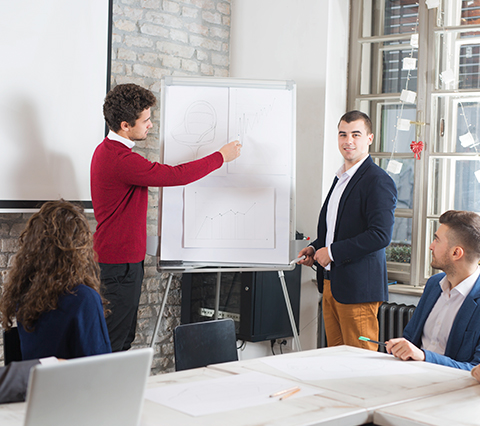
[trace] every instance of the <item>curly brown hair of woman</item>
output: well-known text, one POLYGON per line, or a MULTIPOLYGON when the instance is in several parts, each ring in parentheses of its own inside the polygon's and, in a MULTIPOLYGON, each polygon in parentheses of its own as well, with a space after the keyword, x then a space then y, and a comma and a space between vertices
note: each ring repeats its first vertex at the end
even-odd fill
MULTIPOLYGON (((19 239, 19 249, 14 258, 12 266, 7 276, 0 304, 1 322, 5 330, 9 330, 13 325, 15 316, 27 331, 33 331, 37 320, 42 313, 57 309, 59 297, 64 294, 73 293, 74 288, 80 284, 84 284, 100 293, 100 271, 93 248, 93 239, 88 222, 81 207, 63 200, 44 203, 39 212, 32 215, 19 239)), ((104 306, 106 301, 102 298, 104 306)))

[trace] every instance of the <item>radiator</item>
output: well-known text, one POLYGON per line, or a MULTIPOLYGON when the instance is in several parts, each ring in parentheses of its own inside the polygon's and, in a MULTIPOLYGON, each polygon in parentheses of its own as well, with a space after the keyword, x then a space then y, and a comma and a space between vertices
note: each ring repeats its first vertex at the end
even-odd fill
MULTIPOLYGON (((384 302, 380 307, 378 312, 379 330, 379 341, 383 342, 392 338, 398 337, 402 337, 404 328, 412 316, 415 309, 415 305, 408 305, 384 302)), ((324 323, 323 318, 322 305, 320 301, 319 308, 319 322, 318 327, 317 348, 326 347, 326 340, 324 323)), ((386 352, 384 347, 380 347, 378 351, 386 352)))
MULTIPOLYGON (((379 330, 379 341, 383 342, 389 340, 389 339, 403 336, 403 330, 411 318, 415 309, 415 305, 408 305, 384 302, 380 307, 378 312, 379 330)), ((381 347, 378 351, 386 352, 385 348, 381 347)))

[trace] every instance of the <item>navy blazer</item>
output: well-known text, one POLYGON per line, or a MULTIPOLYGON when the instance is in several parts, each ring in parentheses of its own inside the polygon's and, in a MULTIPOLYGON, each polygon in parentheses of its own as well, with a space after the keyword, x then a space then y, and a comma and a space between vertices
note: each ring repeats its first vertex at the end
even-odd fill
MULTIPOLYGON (((466 370, 470 370, 476 365, 480 363, 480 278, 479 278, 461 306, 454 320, 447 342, 444 356, 424 349, 425 361, 466 370)), ((412 317, 404 331, 404 337, 418 347, 421 347, 424 325, 430 313, 442 292, 439 283, 446 273, 440 273, 433 276, 427 281, 424 292, 412 317)))
MULTIPOLYGON (((338 302, 347 304, 383 301, 388 299, 387 276, 385 249, 390 243, 394 224, 394 212, 397 200, 397 190, 394 182, 388 174, 374 163, 369 155, 350 180, 343 193, 339 203, 334 237, 331 249, 334 260, 331 264, 330 278, 332 294, 338 302)), ((320 212, 317 233, 317 238, 311 245, 317 250, 325 246, 326 232, 326 217, 328 202, 338 179, 336 177, 320 212)), ((320 292, 323 292, 323 268, 317 267, 317 279, 320 292)))

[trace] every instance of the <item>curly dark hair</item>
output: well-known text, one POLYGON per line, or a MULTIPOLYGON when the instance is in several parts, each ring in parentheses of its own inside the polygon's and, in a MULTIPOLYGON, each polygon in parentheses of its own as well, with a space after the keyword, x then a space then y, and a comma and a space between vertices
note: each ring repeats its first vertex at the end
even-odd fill
POLYGON ((156 99, 152 92, 135 84, 121 84, 110 90, 105 99, 103 107, 104 116, 108 126, 113 132, 118 132, 121 128, 121 123, 125 121, 131 126, 134 126, 136 121, 142 112, 156 104, 156 99))
MULTIPOLYGON (((57 309, 59 296, 73 292, 75 287, 82 283, 100 293, 100 271, 93 248, 93 240, 88 221, 83 213, 83 208, 63 200, 46 202, 29 220, 19 240, 19 249, 15 256, 6 280, 0 305, 1 323, 5 330, 9 330, 13 325, 13 319, 16 317, 27 331, 33 331, 36 322, 42 313, 57 309)), ((106 301, 102 298, 104 306, 106 301)))

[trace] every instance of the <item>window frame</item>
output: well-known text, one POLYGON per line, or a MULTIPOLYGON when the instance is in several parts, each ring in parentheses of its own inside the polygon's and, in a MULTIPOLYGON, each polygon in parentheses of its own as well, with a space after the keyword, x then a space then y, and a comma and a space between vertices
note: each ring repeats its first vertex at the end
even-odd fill
MULTIPOLYGON (((411 264, 387 262, 389 280, 422 287, 432 272, 430 268, 430 236, 432 223, 438 220, 439 215, 429 214, 429 203, 427 197, 432 194, 431 162, 438 158, 447 158, 453 160, 464 159, 474 156, 478 158, 478 154, 455 152, 455 145, 450 148, 449 152, 435 152, 434 141, 439 131, 437 122, 440 117, 436 107, 440 97, 455 97, 450 100, 446 99, 445 109, 451 108, 449 117, 453 117, 455 122, 451 122, 448 129, 452 134, 450 144, 454 145, 454 137, 457 113, 455 105, 480 96, 480 89, 458 89, 461 46, 468 44, 475 44, 476 38, 480 45, 480 36, 462 38, 457 37, 452 46, 454 50, 453 63, 456 80, 446 89, 438 88, 441 62, 452 59, 442 52, 446 45, 441 43, 442 34, 451 37, 451 30, 457 33, 470 32, 480 32, 480 25, 447 26, 442 22, 443 16, 451 17, 450 22, 460 22, 462 3, 455 0, 442 0, 440 8, 428 9, 424 0, 418 0, 418 12, 417 31, 419 35, 417 75, 416 121, 427 124, 417 127, 417 140, 423 141, 425 147, 420 160, 414 160, 414 175, 412 209, 396 208, 395 217, 412 219, 411 240, 411 264)), ((382 47, 364 49, 363 45, 379 46, 383 43, 410 40, 412 33, 403 33, 383 35, 372 35, 372 24, 378 16, 382 17, 375 32, 383 34, 383 25, 384 3, 373 13, 374 0, 350 0, 350 40, 347 97, 347 110, 359 109, 370 114, 377 137, 380 138, 381 120, 379 116, 382 103, 401 104, 400 93, 382 93, 371 90, 382 87, 382 47), (363 32, 363 25, 368 26, 370 32, 363 32), (362 79, 366 72, 370 78, 362 79), (365 109, 366 102, 370 107, 365 109)), ((377 164, 383 159, 414 159, 413 153, 401 153, 379 152, 380 139, 372 147, 370 154, 377 164)), ((399 50, 408 48, 398 45, 399 50)))

